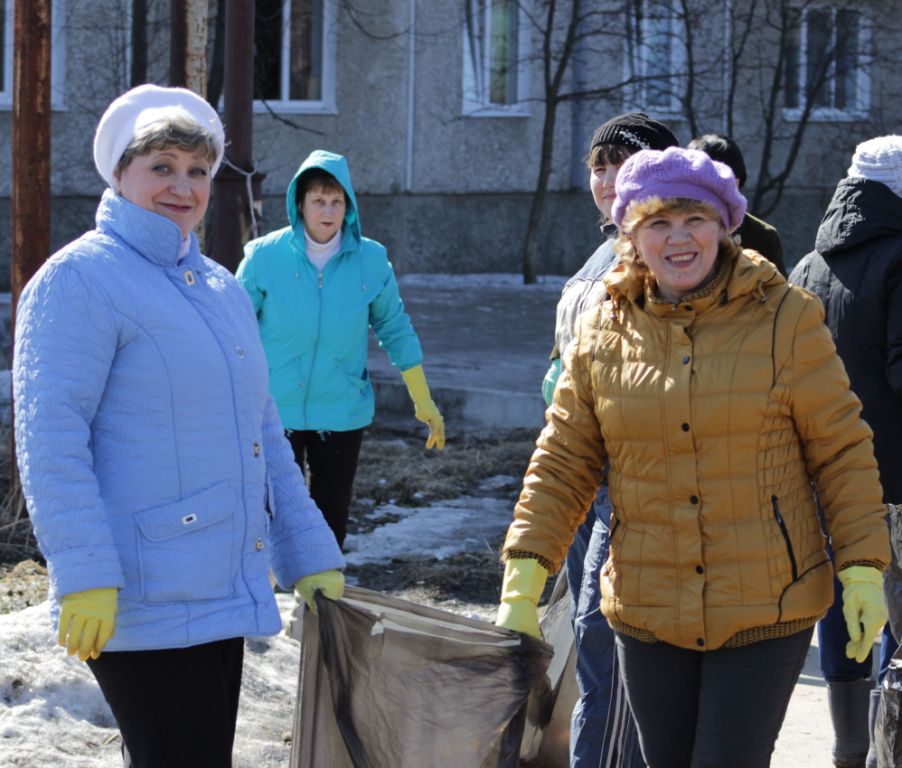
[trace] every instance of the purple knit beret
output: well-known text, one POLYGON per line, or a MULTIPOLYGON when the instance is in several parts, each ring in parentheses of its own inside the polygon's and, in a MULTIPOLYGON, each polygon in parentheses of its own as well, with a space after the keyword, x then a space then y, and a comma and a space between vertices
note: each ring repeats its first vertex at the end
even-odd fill
POLYGON ((612 210, 612 219, 619 229, 630 204, 653 197, 668 198, 686 198, 710 203, 718 212, 727 230, 732 233, 742 222, 747 206, 746 198, 740 193, 733 171, 726 165, 711 159, 702 151, 670 147, 662 151, 643 150, 631 156, 625 161, 616 178, 616 197, 612 210))

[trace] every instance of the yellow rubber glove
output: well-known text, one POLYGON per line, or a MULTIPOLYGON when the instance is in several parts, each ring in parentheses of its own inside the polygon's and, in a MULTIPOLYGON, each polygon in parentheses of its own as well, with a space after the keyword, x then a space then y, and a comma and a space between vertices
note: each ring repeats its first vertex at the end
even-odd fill
POLYGON ((531 558, 509 559, 505 566, 500 603, 495 625, 542 639, 538 619, 537 605, 548 576, 548 571, 535 559, 531 558))
POLYGON ((295 582, 294 589, 305 601, 310 610, 315 614, 316 610, 314 599, 315 592, 321 590, 326 598, 334 600, 340 599, 343 595, 345 580, 343 572, 336 570, 327 570, 307 575, 295 582))
POLYGON ((415 417, 429 426, 429 435, 426 445, 427 450, 435 446, 440 450, 444 448, 445 442, 444 421, 437 407, 433 401, 426 380, 422 365, 418 365, 402 372, 402 376, 415 406, 415 417))
POLYGON ((98 658, 106 644, 113 635, 118 604, 118 590, 114 588, 97 588, 69 594, 62 597, 59 621, 58 643, 67 649, 69 655, 77 654, 82 661, 98 658))
POLYGON ((846 647, 846 656, 854 659, 860 663, 865 661, 870 655, 875 639, 882 629, 887 620, 887 611, 884 599, 882 572, 876 568, 868 566, 851 566, 838 572, 837 576, 842 584, 843 614, 850 640, 846 647))

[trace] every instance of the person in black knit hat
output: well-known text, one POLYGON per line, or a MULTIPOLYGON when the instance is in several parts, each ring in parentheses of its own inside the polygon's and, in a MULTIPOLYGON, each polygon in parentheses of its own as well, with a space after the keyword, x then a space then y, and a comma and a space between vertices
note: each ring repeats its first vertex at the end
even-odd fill
MULTIPOLYGON (((617 765, 629 768, 644 766, 633 721, 618 671, 612 631, 600 611, 599 570, 608 556, 610 507, 604 484, 585 520, 579 528, 567 556, 567 575, 577 656, 577 673, 580 695, 571 717, 570 758, 572 768, 595 768, 600 765, 617 765)), ((578 316, 605 296, 603 277, 616 262, 611 246, 618 230, 611 222, 611 210, 614 200, 614 183, 621 165, 630 156, 643 149, 662 149, 678 145, 677 137, 664 125, 641 112, 631 112, 614 117, 597 128, 592 136, 586 160, 593 199, 602 217, 601 231, 604 241, 583 266, 565 285, 558 307, 552 363, 543 383, 543 397, 550 404, 560 370, 560 355, 573 336, 578 316)))

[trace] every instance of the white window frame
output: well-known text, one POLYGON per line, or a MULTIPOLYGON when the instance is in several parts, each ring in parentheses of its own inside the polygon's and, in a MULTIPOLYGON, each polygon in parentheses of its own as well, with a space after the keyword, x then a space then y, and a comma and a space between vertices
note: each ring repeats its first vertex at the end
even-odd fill
POLYGON ((526 0, 519 0, 517 74, 516 78, 517 100, 509 104, 492 103, 488 91, 491 48, 485 41, 491 39, 491 0, 485 0, 482 47, 482 74, 483 92, 479 93, 478 79, 471 73, 468 77, 473 61, 466 29, 466 19, 462 23, 462 60, 461 79, 463 96, 462 115, 468 117, 529 117, 532 113, 530 99, 530 65, 532 36, 530 15, 526 0), (468 81, 474 84, 473 90, 467 86, 468 81))
POLYGON ((290 55, 290 16, 291 4, 290 0, 283 0, 281 48, 281 98, 277 100, 254 100, 253 107, 255 113, 267 113, 271 111, 282 113, 303 114, 336 114, 337 4, 336 0, 323 0, 322 81, 321 100, 293 100, 288 98, 290 55))
POLYGON ((631 84, 627 92, 632 107, 641 111, 666 116, 680 116, 683 112, 683 105, 680 97, 686 69, 688 56, 682 31, 678 26, 682 23, 678 10, 674 8, 674 0, 643 0, 641 24, 638 29, 638 39, 634 38, 637 32, 629 32, 633 39, 627 41, 626 70, 623 78, 631 84), (649 98, 649 91, 653 84, 651 80, 647 80, 649 63, 656 60, 655 52, 647 41, 660 34, 668 36, 670 40, 670 75, 666 76, 670 91, 668 104, 653 104, 649 98), (660 18, 649 18, 649 4, 668 6, 669 14, 660 18), (666 29, 654 29, 666 21, 666 29))
MULTIPOLYGON (((53 0, 51 11, 51 109, 60 111, 65 109, 65 0, 53 0)), ((14 19, 13 15, 15 0, 5 0, 4 38, 2 54, 4 58, 4 74, 3 81, 0 85, 0 110, 4 111, 11 110, 13 103, 14 19)))
MULTIPOLYGON (((838 10, 850 10, 858 12, 860 17, 858 46, 859 58, 856 82, 856 104, 853 108, 839 109, 834 106, 812 108, 808 119, 812 122, 856 122, 868 116, 870 109, 871 82, 870 69, 871 64, 872 16, 862 7, 842 8, 832 4, 817 4, 801 9, 798 73, 799 81, 797 85, 799 105, 795 107, 783 107, 783 117, 788 121, 799 121, 804 113, 808 58, 807 54, 808 18, 810 10, 818 11, 829 10, 832 15, 831 27, 833 34, 837 33, 835 17, 838 10)), ((836 82, 835 74, 836 59, 835 54, 831 61, 826 85, 834 92, 836 82)))

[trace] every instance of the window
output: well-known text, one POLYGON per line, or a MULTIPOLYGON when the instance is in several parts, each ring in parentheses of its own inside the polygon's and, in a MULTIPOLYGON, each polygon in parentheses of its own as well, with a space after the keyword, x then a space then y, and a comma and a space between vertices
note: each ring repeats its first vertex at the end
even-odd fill
POLYGON ((528 115, 529 111, 526 103, 528 87, 526 59, 529 49, 529 28, 522 0, 467 0, 463 34, 463 83, 464 113, 477 116, 528 115))
POLYGON ((810 117, 814 120, 858 119, 866 114, 869 107, 869 77, 868 68, 869 24, 860 10, 819 6, 799 10, 788 31, 784 91, 785 115, 791 119, 800 115, 807 104, 811 107, 810 117))
MULTIPOLYGON (((0 109, 12 107, 13 90, 14 0, 0 0, 0 109)), ((64 8, 64 0, 53 0, 51 8, 51 106, 55 109, 64 109, 64 90, 65 50, 63 30, 64 8)))
POLYGON ((335 113, 334 91, 335 7, 334 0, 256 0, 255 13, 254 66, 254 86, 255 108, 263 112, 268 105, 277 111, 335 113))
POLYGON ((644 111, 658 113, 679 112, 681 108, 680 88, 686 61, 686 52, 681 33, 681 20, 674 6, 673 0, 634 0, 627 18, 628 30, 628 66, 627 80, 631 83, 631 101, 644 111))

